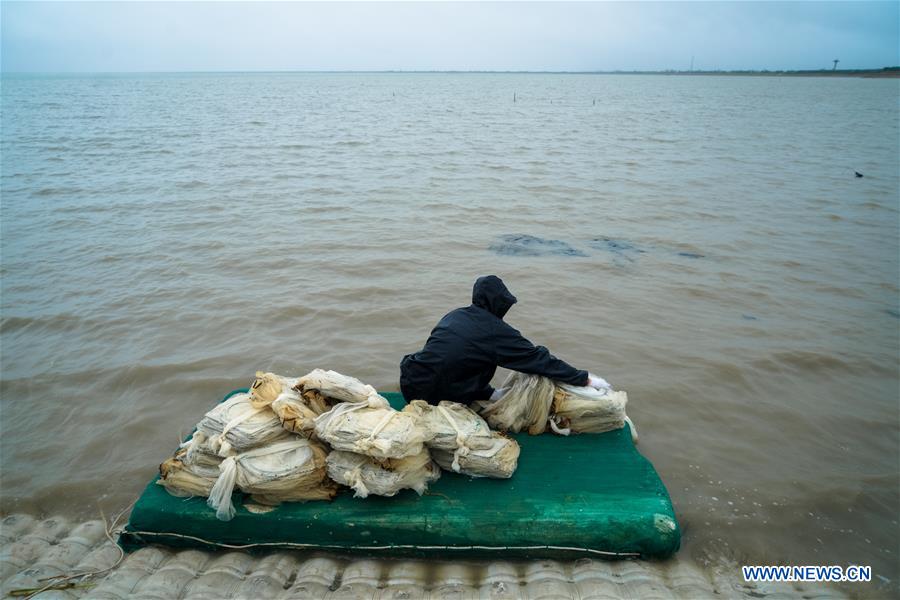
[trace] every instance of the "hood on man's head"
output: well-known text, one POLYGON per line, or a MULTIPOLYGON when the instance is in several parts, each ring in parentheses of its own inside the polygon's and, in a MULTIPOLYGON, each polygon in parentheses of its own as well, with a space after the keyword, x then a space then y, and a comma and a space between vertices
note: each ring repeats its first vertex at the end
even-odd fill
POLYGON ((478 306, 487 310, 499 318, 502 318, 517 301, 516 297, 511 293, 500 278, 494 275, 479 277, 474 284, 472 300, 473 305, 478 306))

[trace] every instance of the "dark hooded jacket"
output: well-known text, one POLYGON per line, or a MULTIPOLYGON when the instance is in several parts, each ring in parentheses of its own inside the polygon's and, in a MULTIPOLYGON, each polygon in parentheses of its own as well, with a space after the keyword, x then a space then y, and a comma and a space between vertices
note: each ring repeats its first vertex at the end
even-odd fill
POLYGON ((501 319, 517 300, 498 277, 492 275, 478 278, 473 289, 472 305, 454 310, 443 317, 432 331, 423 349, 416 353, 405 356, 401 362, 401 389, 406 400, 421 399, 433 404, 446 399, 467 404, 477 400, 487 400, 494 390, 489 384, 498 366, 525 373, 542 375, 571 385, 587 385, 588 374, 555 357, 543 346, 535 346, 501 319))

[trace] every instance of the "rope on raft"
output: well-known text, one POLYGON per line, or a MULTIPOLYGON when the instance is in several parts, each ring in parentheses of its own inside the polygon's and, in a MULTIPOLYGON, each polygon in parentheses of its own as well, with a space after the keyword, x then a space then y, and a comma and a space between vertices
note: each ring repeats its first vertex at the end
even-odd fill
POLYGON ((636 558, 640 557, 640 553, 628 552, 614 552, 587 548, 546 545, 522 546, 488 546, 474 545, 466 546, 420 545, 404 544, 373 546, 361 546, 357 545, 350 548, 345 546, 309 543, 281 542, 264 542, 244 544, 229 544, 207 540, 199 537, 171 532, 154 532, 135 530, 123 532, 129 535, 144 536, 173 537, 192 540, 216 547, 239 550, 266 547, 329 550, 390 550, 399 549, 422 550, 457 550, 461 551, 482 550, 498 551, 521 550, 538 550, 573 551, 611 557, 627 557, 636 558))

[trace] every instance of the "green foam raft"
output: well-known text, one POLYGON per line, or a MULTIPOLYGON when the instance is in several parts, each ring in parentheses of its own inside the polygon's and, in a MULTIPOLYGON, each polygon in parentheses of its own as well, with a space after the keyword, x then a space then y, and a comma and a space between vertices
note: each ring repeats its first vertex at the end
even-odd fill
MULTIPOLYGON (((230 522, 219 521, 203 497, 179 498, 171 496, 153 479, 137 501, 118 543, 128 552, 152 543, 183 547, 258 549, 288 548, 379 556, 429 556, 443 558, 477 558, 668 557, 680 548, 680 530, 669 494, 651 463, 636 450, 627 425, 622 429, 602 434, 515 436, 522 449, 514 477, 504 480, 474 478, 445 471, 422 497, 407 489, 392 497, 353 498, 351 490, 342 489, 332 502, 285 503, 267 513, 253 514, 243 506, 243 494, 237 491, 233 499, 238 514, 230 522)), ((406 405, 400 393, 382 394, 398 409, 406 405)), ((226 398, 245 390, 233 390, 226 398)))

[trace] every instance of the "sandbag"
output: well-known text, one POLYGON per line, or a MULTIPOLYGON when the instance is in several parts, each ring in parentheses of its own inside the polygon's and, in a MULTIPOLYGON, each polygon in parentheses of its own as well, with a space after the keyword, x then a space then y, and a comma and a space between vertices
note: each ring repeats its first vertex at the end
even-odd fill
POLYGON ((552 408, 552 428, 558 433, 600 433, 622 428, 628 421, 633 440, 637 442, 637 432, 626 413, 627 395, 624 391, 598 390, 591 387, 581 387, 557 383, 552 408))
POLYGON ((513 371, 501 386, 507 390, 499 400, 489 403, 480 403, 480 413, 492 428, 517 433, 526 428, 531 435, 541 434, 545 431, 553 400, 554 382, 546 377, 531 375, 513 371))
POLYGON ((315 418, 324 411, 315 409, 319 408, 318 403, 312 406, 300 393, 292 389, 286 389, 272 402, 271 408, 278 417, 284 429, 290 432, 296 433, 308 438, 314 434, 315 418))
POLYGON ((511 478, 517 467, 517 462, 520 452, 520 447, 516 441, 497 432, 493 432, 490 446, 482 449, 470 449, 467 453, 460 455, 451 450, 433 448, 431 452, 432 458, 440 467, 474 477, 502 478, 511 478))
POLYGON ((421 400, 414 400, 405 407, 402 412, 410 414, 424 430, 425 444, 428 448, 452 451, 454 457, 451 463, 451 471, 460 472, 459 458, 466 455, 473 449, 487 449, 494 445, 492 433, 484 419, 466 406, 455 402, 441 401, 436 407, 421 400))
POLYGON ((249 494, 259 503, 275 504, 284 501, 323 500, 332 498, 337 490, 326 479, 325 459, 327 452, 320 444, 294 435, 289 440, 276 443, 225 458, 219 466, 219 475, 209 494, 208 505, 216 511, 217 519, 229 521, 236 514, 230 498, 235 487, 249 494))
MULTIPOLYGON (((208 496, 219 474, 219 464, 222 458, 206 454, 203 460, 192 462, 188 460, 188 451, 181 447, 174 455, 159 465, 160 477, 156 483, 163 486, 169 494, 177 497, 208 496)), ((199 456, 198 452, 195 456, 199 456)))
POLYGON ((318 415, 326 412, 341 401, 337 399, 328 397, 317 390, 311 389, 302 391, 301 395, 302 399, 305 404, 318 415))
POLYGON ((427 449, 423 448, 420 452, 405 458, 380 461, 360 454, 339 450, 332 451, 326 459, 328 476, 338 483, 351 487, 355 497, 365 498, 370 494, 382 496, 393 496, 403 489, 414 489, 420 496, 426 491, 428 484, 440 478, 440 469, 431 459, 427 449))
POLYGON ((250 388, 250 402, 253 407, 258 409, 271 405, 276 398, 285 390, 291 388, 297 384, 298 380, 284 377, 271 373, 267 373, 256 371, 256 379, 250 388))
POLYGON ((324 446, 318 443, 299 444, 295 442, 283 442, 269 447, 270 452, 266 454, 260 453, 252 459, 241 459, 237 480, 238 487, 243 491, 250 494, 252 499, 262 504, 273 505, 288 501, 329 500, 336 494, 336 485, 328 479, 325 463, 328 452, 324 446))
POLYGON ((211 467, 217 469, 223 458, 219 455, 210 453, 200 444, 196 443, 193 436, 181 444, 176 452, 175 457, 180 458, 185 464, 193 466, 211 467))
POLYGON ((282 426, 278 416, 268 407, 256 409, 251 405, 250 394, 238 393, 209 411, 197 425, 197 429, 193 436, 193 442, 201 450, 211 454, 217 454, 224 457, 270 443, 290 435, 282 426))
POLYGON ((357 403, 343 402, 315 419, 315 433, 317 437, 331 445, 334 449, 352 452, 380 459, 402 458, 422 453, 425 434, 423 428, 409 414, 394 410, 384 398, 376 394, 368 397, 366 401, 357 403))
POLYGON ((364 384, 356 378, 346 376, 331 370, 327 371, 316 369, 300 378, 295 386, 298 391, 316 390, 326 397, 353 403, 365 403, 369 397, 374 396, 381 398, 372 386, 364 384))

